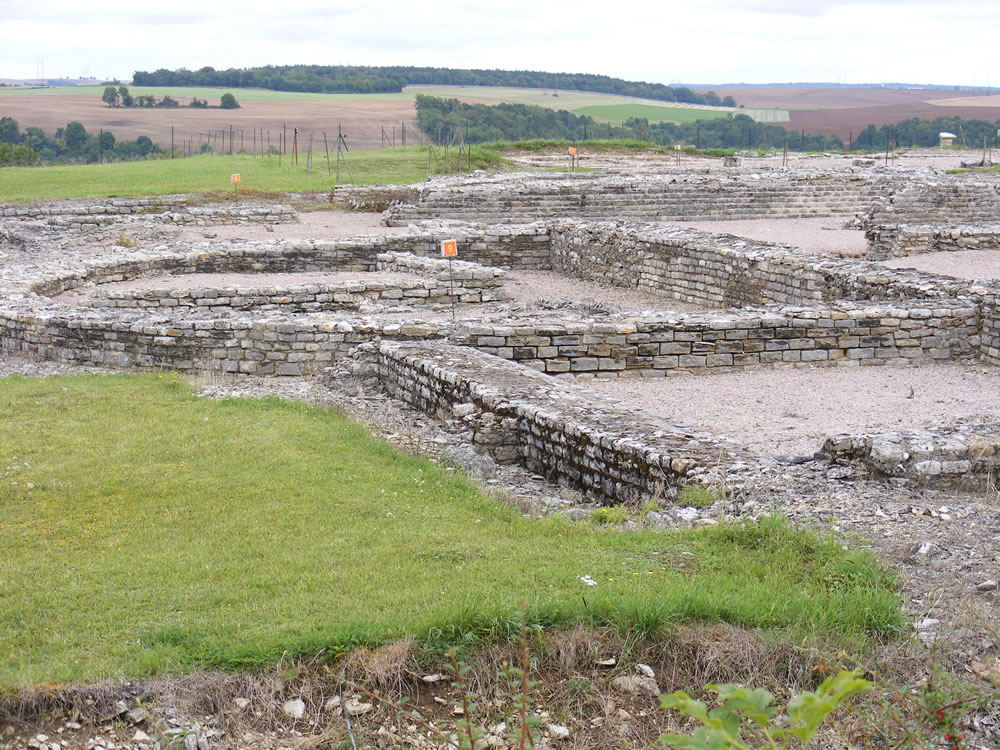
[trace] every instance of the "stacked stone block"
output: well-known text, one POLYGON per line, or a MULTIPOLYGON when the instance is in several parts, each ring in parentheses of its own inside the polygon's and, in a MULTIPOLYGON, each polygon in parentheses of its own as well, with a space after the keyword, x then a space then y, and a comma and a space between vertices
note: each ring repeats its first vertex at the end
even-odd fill
POLYGON ((383 343, 378 352, 379 377, 390 394, 426 412, 460 416, 473 431, 478 445, 499 460, 519 463, 562 484, 582 490, 607 502, 637 502, 670 487, 689 482, 718 483, 728 463, 743 456, 731 441, 620 407, 605 399, 467 348, 425 343, 383 343))

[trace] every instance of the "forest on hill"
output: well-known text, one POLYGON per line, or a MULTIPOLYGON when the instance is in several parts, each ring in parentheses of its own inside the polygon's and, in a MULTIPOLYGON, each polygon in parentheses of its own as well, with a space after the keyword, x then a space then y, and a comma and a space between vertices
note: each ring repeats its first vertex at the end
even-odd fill
POLYGON ((880 127, 870 124, 862 130, 847 144, 840 138, 789 130, 779 125, 757 122, 743 114, 688 123, 649 123, 646 119, 632 118, 617 125, 597 122, 591 117, 529 105, 517 104, 484 105, 463 103, 457 100, 420 95, 416 99, 418 127, 431 139, 439 144, 459 142, 477 143, 537 139, 572 140, 639 140, 661 145, 683 144, 703 149, 760 149, 788 147, 792 151, 865 151, 886 149, 887 142, 891 147, 932 147, 938 145, 938 134, 944 130, 959 134, 969 147, 976 148, 993 139, 1000 122, 944 117, 929 121, 915 118, 880 127))
POLYGON ((686 87, 671 87, 664 84, 625 80, 601 75, 520 71, 394 66, 372 67, 352 66, 290 65, 218 70, 211 67, 203 67, 196 71, 159 69, 153 72, 135 71, 131 82, 136 86, 197 86, 243 88, 262 88, 283 91, 330 93, 399 93, 408 85, 484 86, 530 88, 596 92, 665 101, 718 106, 737 106, 731 95, 722 100, 713 92, 697 93, 686 87))

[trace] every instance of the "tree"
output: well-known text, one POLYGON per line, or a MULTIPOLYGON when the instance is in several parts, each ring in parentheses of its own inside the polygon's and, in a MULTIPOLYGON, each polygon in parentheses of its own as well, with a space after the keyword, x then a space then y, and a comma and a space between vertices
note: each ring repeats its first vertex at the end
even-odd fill
POLYGON ((21 139, 18 122, 13 117, 5 116, 0 119, 0 142, 7 143, 13 145, 20 143, 21 139))
POLYGON ((220 100, 220 107, 223 109, 233 109, 240 108, 240 106, 235 98, 232 94, 227 92, 228 93, 223 94, 220 100))
POLYGON ((63 136, 66 142, 66 148, 71 151, 79 151, 87 141, 87 129, 74 119, 72 122, 66 124, 66 130, 63 136))
POLYGON ((106 102, 110 108, 117 106, 119 97, 118 90, 112 86, 107 86, 104 90, 102 97, 102 101, 106 102))
POLYGON ((135 141, 138 153, 144 157, 154 150, 154 145, 148 136, 139 136, 135 141))
POLYGON ((115 136, 109 131, 101 131, 99 139, 100 148, 104 151, 111 151, 115 145, 115 136))
POLYGON ((85 144, 87 134, 83 125, 77 121, 70 121, 65 128, 64 137, 67 149, 71 151, 77 151, 85 144))
POLYGON ((127 88, 123 85, 118 88, 118 94, 121 99, 123 107, 134 107, 134 99, 127 88))

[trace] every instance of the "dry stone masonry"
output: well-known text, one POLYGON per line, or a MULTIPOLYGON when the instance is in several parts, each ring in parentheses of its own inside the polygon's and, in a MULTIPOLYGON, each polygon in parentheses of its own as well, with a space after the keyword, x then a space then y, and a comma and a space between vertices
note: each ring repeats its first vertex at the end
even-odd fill
MULTIPOLYGON (((987 179, 937 176, 933 184, 913 171, 851 166, 845 169, 720 174, 491 176, 438 179, 414 187, 335 188, 330 200, 356 208, 386 210, 388 224, 411 224, 406 234, 335 239, 150 244, 140 249, 113 248, 102 254, 68 253, 57 261, 34 262, 21 222, 43 222, 72 233, 98 222, 270 223, 295 221, 292 208, 264 205, 191 207, 183 197, 1 208, 0 239, 12 252, 0 269, 0 347, 70 363, 284 376, 316 375, 333 363, 367 359, 390 393, 430 413, 447 413, 469 423, 478 449, 612 502, 674 492, 684 482, 718 483, 751 460, 729 441, 644 415, 584 393, 565 380, 574 377, 648 377, 780 367, 852 367, 974 360, 1000 366, 1000 283, 970 282, 814 254, 726 235, 636 221, 865 214, 872 258, 945 249, 996 247, 998 191, 987 179), (549 271, 662 297, 664 307, 634 314, 535 309, 505 303, 505 270, 549 271), (357 278, 340 282, 188 289, 125 289, 103 285, 168 273, 351 273, 357 278), (670 299, 722 309, 695 313, 667 313, 670 299), (441 239, 458 239, 461 262, 438 259, 441 239), (86 296, 84 305, 61 302, 66 292, 86 296)), ((841 436, 825 446, 834 461, 864 465, 878 476, 950 480, 995 471, 997 448, 993 432, 948 431, 887 436, 841 436)))

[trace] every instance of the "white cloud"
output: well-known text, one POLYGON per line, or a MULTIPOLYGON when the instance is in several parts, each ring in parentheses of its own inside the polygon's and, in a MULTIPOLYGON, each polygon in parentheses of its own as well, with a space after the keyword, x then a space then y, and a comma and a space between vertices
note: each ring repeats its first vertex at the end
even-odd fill
MULTIPOLYGON (((161 68, 240 67, 268 64, 389 64, 545 70, 555 72, 585 72, 662 82, 890 81, 964 84, 985 83, 995 56, 991 32, 1000 25, 1000 7, 982 0, 969 0, 947 7, 925 0, 821 0, 811 3, 789 0, 710 0, 682 7, 644 0, 620 7, 603 0, 581 0, 568 6, 524 0, 480 6, 457 0, 427 0, 419 5, 377 0, 363 4, 332 4, 325 0, 292 0, 284 4, 251 0, 177 0, 158 9, 118 0, 88 6, 43 0, 31 3, 0 0, 0 77, 34 77, 40 61, 48 77, 76 76, 85 70, 96 76, 128 78, 133 71, 161 68)), ((1000 82, 1000 70, 993 70, 994 82, 1000 82)))

